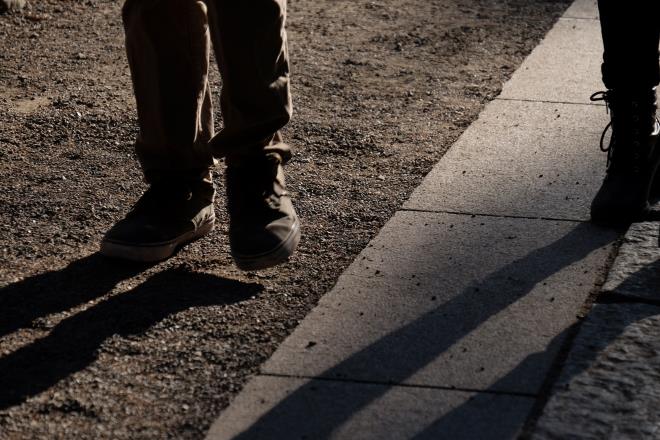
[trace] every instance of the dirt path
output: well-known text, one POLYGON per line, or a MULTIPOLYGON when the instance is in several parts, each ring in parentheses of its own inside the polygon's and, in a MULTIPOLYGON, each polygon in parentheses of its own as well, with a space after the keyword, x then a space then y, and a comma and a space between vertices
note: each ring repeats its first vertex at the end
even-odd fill
MULTIPOLYGON (((295 114, 286 134, 298 153, 288 168, 289 182, 304 224, 304 241, 295 259, 282 268, 253 274, 239 272, 230 262, 224 225, 168 262, 150 268, 107 261, 94 254, 100 236, 145 189, 130 146, 136 131, 134 104, 124 53, 119 0, 38 0, 23 15, 0 15, 0 262, 0 438, 200 438, 214 418, 339 275, 506 80, 567 5, 566 1, 472 0, 289 1, 289 27, 295 114)), ((221 220, 226 218, 221 197, 216 210, 221 220)), ((214 87, 219 88, 218 75, 214 73, 214 87)))

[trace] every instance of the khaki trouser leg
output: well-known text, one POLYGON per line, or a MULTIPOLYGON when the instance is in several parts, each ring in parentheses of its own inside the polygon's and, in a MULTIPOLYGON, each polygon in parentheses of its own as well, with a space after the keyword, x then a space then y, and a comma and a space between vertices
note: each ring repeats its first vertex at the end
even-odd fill
POLYGON ((213 135, 213 115, 211 97, 208 84, 208 74, 210 42, 206 6, 202 1, 188 0, 127 0, 124 5, 123 12, 127 51, 137 104, 140 131, 136 143, 136 151, 147 180, 152 180, 152 176, 188 173, 211 168, 215 162, 208 147, 208 142, 213 135))
POLYGON ((207 0, 213 43, 223 80, 221 103, 224 127, 210 142, 214 157, 226 157, 229 162, 275 152, 285 161, 291 157, 290 148, 282 141, 279 131, 290 119, 292 110, 289 86, 289 67, 286 34, 284 29, 286 13, 286 0, 207 0))

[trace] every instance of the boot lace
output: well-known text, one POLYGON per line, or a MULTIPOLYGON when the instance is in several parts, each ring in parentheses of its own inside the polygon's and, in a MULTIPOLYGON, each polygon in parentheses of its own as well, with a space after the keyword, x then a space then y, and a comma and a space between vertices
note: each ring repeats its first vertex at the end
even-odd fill
MULTIPOLYGON (((601 151, 607 153, 607 167, 609 168, 611 161, 613 149, 612 146, 614 142, 614 135, 613 133, 609 143, 606 147, 604 142, 607 132, 612 128, 612 122, 610 121, 606 126, 601 135, 599 145, 601 151)), ((590 101, 595 102, 604 101, 606 105, 606 112, 609 114, 610 103, 608 91, 597 91, 590 96, 590 101)))
MULTIPOLYGON (((630 108, 615 111, 617 114, 612 113, 611 120, 606 126, 600 138, 600 150, 607 153, 607 169, 609 170, 613 163, 615 154, 621 155, 615 152, 617 144, 616 137, 616 132, 621 131, 622 127, 627 127, 624 129, 624 137, 630 136, 629 140, 631 148, 626 154, 627 160, 623 163, 627 163, 626 168, 630 167, 630 170, 635 173, 640 172, 641 166, 641 154, 642 134, 640 127, 640 113, 642 110, 642 106, 640 102, 633 99, 630 103, 630 108), (609 144, 605 146, 604 140, 607 133, 611 128, 612 132, 609 144), (613 125, 614 118, 618 118, 618 129, 617 131, 613 125), (625 122, 621 121, 622 114, 625 115, 625 122)), ((590 97, 590 101, 595 102, 600 101, 604 101, 606 105, 606 110, 609 115, 612 108, 613 94, 610 90, 594 92, 590 97)), ((622 162, 619 158, 616 163, 622 162)))

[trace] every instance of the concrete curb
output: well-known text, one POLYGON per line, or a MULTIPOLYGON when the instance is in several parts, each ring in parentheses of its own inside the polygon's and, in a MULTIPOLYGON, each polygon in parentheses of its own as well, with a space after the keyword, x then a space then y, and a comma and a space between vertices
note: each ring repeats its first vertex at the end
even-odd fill
POLYGON ((624 439, 657 438, 660 434, 660 413, 656 410, 660 404, 660 282, 660 247, 658 243, 660 222, 643 222, 632 225, 625 236, 617 257, 610 271, 602 294, 582 325, 564 364, 559 378, 553 386, 551 396, 536 426, 532 439, 624 439))

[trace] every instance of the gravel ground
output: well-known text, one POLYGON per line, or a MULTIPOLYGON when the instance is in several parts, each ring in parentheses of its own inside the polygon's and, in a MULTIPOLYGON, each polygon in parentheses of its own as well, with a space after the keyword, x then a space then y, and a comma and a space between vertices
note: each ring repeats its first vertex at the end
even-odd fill
MULTIPOLYGON (((476 116, 568 5, 565 0, 290 0, 289 28, 295 115, 285 134, 298 153, 287 168, 290 188, 304 225, 302 246, 291 262, 277 269, 245 274, 233 267, 228 251, 223 198, 216 203, 220 225, 210 236, 189 246, 169 261, 150 267, 111 262, 95 254, 101 234, 131 206, 145 188, 131 148, 136 132, 136 115, 125 57, 119 0, 36 0, 22 13, 0 14, 0 256, 0 439, 44 438, 201 438, 213 419, 318 300, 476 116)), ((213 72, 213 88, 221 88, 217 72, 213 72)))

